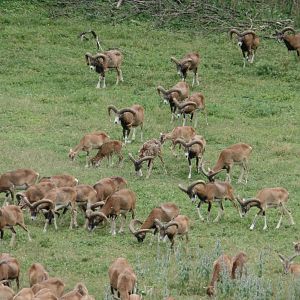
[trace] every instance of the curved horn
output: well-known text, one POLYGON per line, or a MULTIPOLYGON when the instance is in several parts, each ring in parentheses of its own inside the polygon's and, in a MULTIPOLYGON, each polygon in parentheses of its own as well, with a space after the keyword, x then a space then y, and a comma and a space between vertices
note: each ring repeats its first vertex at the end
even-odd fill
POLYGON ((174 143, 175 145, 180 144, 185 147, 187 147, 187 146, 186 142, 182 139, 178 138, 179 139, 176 139, 174 143))
POLYGON ((104 201, 101 201, 97 202, 91 205, 90 208, 92 210, 96 209, 95 208, 104 206, 105 202, 104 201))
POLYGON ((166 91, 168 94, 175 92, 180 93, 178 94, 182 95, 182 90, 177 88, 171 88, 170 90, 166 91))
POLYGON ((154 156, 146 156, 137 161, 137 164, 140 164, 145 161, 149 160, 154 159, 154 156))
POLYGON ((249 198, 251 199, 246 199, 243 203, 244 207, 245 206, 252 202, 259 204, 261 204, 260 200, 256 198, 249 198))
POLYGON ((188 190, 185 188, 180 184, 178 186, 180 190, 184 191, 182 192, 188 193, 188 190))
POLYGON ((131 233, 135 235, 137 231, 135 230, 134 226, 137 224, 141 225, 142 224, 143 224, 141 221, 134 219, 132 220, 131 221, 129 225, 129 228, 131 232, 131 233))
POLYGON ((94 59, 102 58, 104 63, 105 61, 106 63, 107 57, 107 56, 101 53, 100 54, 96 54, 94 57, 94 59))
POLYGON ((32 204, 31 207, 34 209, 36 209, 39 205, 44 204, 54 205, 53 201, 52 201, 48 199, 42 199, 32 204))
POLYGON ((201 163, 200 165, 200 169, 203 174, 207 177, 209 181, 213 181, 213 177, 217 175, 219 173, 223 171, 225 171, 225 169, 221 169, 215 172, 210 173, 206 171, 205 171, 204 167, 204 163, 201 163))
POLYGON ((193 62, 194 61, 190 58, 188 58, 182 61, 181 62, 180 64, 182 65, 193 62))
POLYGON ((280 33, 283 34, 288 31, 292 31, 294 35, 296 33, 294 29, 291 27, 286 27, 282 29, 280 33))
POLYGON ((128 155, 131 161, 135 164, 138 162, 136 161, 131 153, 128 154, 128 155))
POLYGON ((119 114, 119 112, 115 106, 114 105, 110 105, 106 108, 108 109, 108 114, 110 117, 111 113, 111 109, 115 114, 119 114))
POLYGON ((25 198, 26 197, 23 192, 19 192, 16 194, 16 198, 19 205, 20 204, 21 200, 25 198))
POLYGON ((205 186, 206 185, 205 181, 202 180, 198 180, 193 182, 187 187, 187 191, 190 192, 191 192, 194 187, 199 184, 201 184, 205 186))
POLYGON ((241 33, 242 38, 243 37, 246 35, 251 34, 253 37, 254 40, 256 37, 256 33, 255 32, 251 30, 246 30, 248 31, 243 31, 245 32, 241 33))
POLYGON ((171 226, 177 226, 177 229, 179 227, 179 223, 175 221, 171 221, 165 225, 165 229, 169 228, 171 226))
POLYGON ((241 33, 236 29, 232 29, 229 31, 230 37, 232 40, 232 36, 235 32, 236 35, 241 36, 241 33))
POLYGON ((123 108, 125 109, 121 109, 119 112, 120 115, 126 112, 133 113, 131 114, 136 115, 136 111, 130 108, 123 108))
POLYGON ((283 262, 287 260, 286 259, 282 254, 278 254, 279 257, 283 262))
POLYGON ((31 208, 34 208, 32 204, 32 203, 29 202, 28 198, 24 196, 23 199, 23 200, 26 204, 28 206, 31 208))
POLYGON ((103 217, 106 221, 107 223, 108 221, 108 219, 106 215, 102 212, 92 212, 89 216, 89 218, 94 218, 98 216, 103 217))
MULTIPOLYGON (((194 106, 194 110, 195 109, 197 108, 197 104, 195 102, 191 101, 187 101, 179 104, 179 108, 182 109, 186 107, 187 106, 194 106)), ((173 101, 175 102, 174 99, 173 101)))
POLYGON ((160 227, 161 228, 164 226, 162 222, 161 223, 159 219, 155 219, 154 222, 154 223, 160 227))
POLYGON ((200 145, 203 149, 204 147, 204 145, 202 141, 198 140, 194 140, 194 141, 189 142, 191 143, 186 144, 186 147, 190 147, 196 144, 200 145))
POLYGON ((237 196, 236 199, 241 206, 243 206, 244 205, 244 201, 239 198, 241 197, 237 196))
POLYGON ((132 220, 131 221, 129 225, 129 228, 132 234, 136 236, 137 234, 145 232, 145 233, 148 232, 152 232, 152 230, 150 229, 141 229, 136 231, 134 228, 135 224, 140 223, 138 224, 142 224, 142 222, 138 220, 134 220, 136 219, 132 220))
POLYGON ((89 65, 89 58, 92 57, 92 54, 88 52, 85 54, 85 57, 87 65, 89 65))
POLYGON ((172 57, 170 58, 172 62, 173 62, 177 65, 179 65, 180 64, 178 60, 174 57, 172 57))
POLYGON ((157 88, 158 94, 163 93, 163 94, 167 94, 167 90, 165 90, 162 86, 158 86, 157 88))

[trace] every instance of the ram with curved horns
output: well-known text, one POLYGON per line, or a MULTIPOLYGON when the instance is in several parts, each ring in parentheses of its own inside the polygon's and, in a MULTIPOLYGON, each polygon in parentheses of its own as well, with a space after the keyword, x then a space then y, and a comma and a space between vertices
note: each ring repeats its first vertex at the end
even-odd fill
POLYGON ((205 221, 200 211, 200 208, 203 203, 208 203, 208 210, 207 221, 210 222, 210 213, 213 201, 219 203, 219 211, 217 216, 214 222, 218 222, 224 214, 223 200, 229 199, 233 203, 234 207, 238 210, 240 217, 241 213, 237 204, 237 200, 234 195, 234 190, 232 186, 228 182, 224 182, 220 181, 206 183, 202 180, 197 180, 189 185, 189 186, 185 188, 180 184, 178 185, 179 189, 186 193, 194 203, 198 197, 199 202, 196 208, 201 221, 205 221))
POLYGON ((179 215, 173 219, 165 224, 160 221, 161 220, 155 219, 155 223, 159 228, 160 239, 163 241, 166 236, 171 242, 171 248, 173 248, 175 241, 175 236, 177 235, 186 237, 186 242, 188 242, 188 233, 189 229, 190 221, 188 217, 184 215, 179 215))
POLYGON ((131 221, 129 227, 132 234, 137 238, 138 242, 142 242, 145 238, 147 232, 152 232, 150 233, 156 234, 158 230, 158 227, 154 220, 158 220, 161 222, 169 222, 179 214, 179 210, 175 203, 168 202, 170 203, 165 203, 160 205, 160 206, 153 208, 152 210, 144 222, 138 221, 140 220, 135 219, 131 221), (138 230, 134 229, 137 224, 141 225, 139 229, 138 230))
MULTIPOLYGON (((119 232, 120 233, 124 232, 124 228, 126 217, 126 213, 131 212, 133 220, 134 218, 136 202, 136 194, 132 191, 128 189, 121 189, 113 194, 107 199, 105 203, 103 202, 98 202, 98 205, 103 207, 98 211, 92 212, 86 215, 89 221, 88 224, 88 228, 90 231, 95 229, 99 224, 108 222, 109 218, 111 219, 111 231, 112 235, 116 235, 116 218, 120 215, 123 217, 121 221, 121 226, 119 232)), ((93 208, 96 208, 97 204, 93 204, 93 208)))
POLYGON ((35 219, 39 211, 42 211, 46 219, 45 225, 43 231, 46 232, 49 223, 50 225, 53 218, 56 231, 57 229, 56 219, 55 214, 59 215, 59 210, 64 209, 64 211, 71 207, 71 215, 70 230, 74 227, 78 227, 77 222, 77 203, 76 201, 77 197, 77 193, 75 187, 63 187, 61 188, 57 188, 53 189, 46 193, 44 198, 32 204, 25 198, 23 199, 29 208, 31 213, 32 220, 35 219))
POLYGON ((238 43, 237 43, 241 50, 244 58, 244 62, 243 67, 245 67, 247 61, 251 63, 253 63, 255 54, 256 51, 260 41, 259 38, 254 31, 250 30, 247 30, 243 32, 240 32, 236 29, 231 29, 229 33, 231 39, 233 34, 236 34, 237 36, 238 43))
POLYGON ((97 85, 96 88, 101 88, 101 83, 103 80, 103 82, 102 88, 106 88, 105 77, 105 72, 106 72, 111 69, 116 69, 117 74, 117 78, 116 85, 120 82, 119 81, 123 82, 123 78, 121 68, 123 57, 122 53, 118 50, 114 49, 113 50, 109 50, 102 53, 98 53, 93 56, 91 53, 86 53, 85 56, 86 62, 88 66, 89 66, 91 70, 95 70, 99 75, 99 80, 97 85))
POLYGON ((179 102, 181 102, 189 96, 189 87, 187 83, 185 82, 179 82, 169 90, 165 90, 162 86, 158 86, 157 89, 158 93, 161 97, 166 105, 167 104, 169 103, 171 112, 171 123, 174 121, 175 117, 176 110, 176 106, 174 102, 175 99, 179 102))
POLYGON ((183 116, 183 126, 187 125, 186 124, 186 116, 190 114, 190 121, 192 122, 193 118, 195 119, 194 126, 196 129, 198 121, 198 117, 197 114, 202 111, 205 115, 206 123, 206 125, 208 125, 207 116, 207 112, 205 103, 205 99, 202 93, 198 93, 194 93, 183 101, 184 102, 179 102, 175 99, 173 100, 175 105, 176 105, 177 111, 177 115, 178 119, 182 114, 183 116))
POLYGON ((115 114, 114 124, 119 124, 122 126, 123 130, 123 137, 126 143, 124 144, 129 143, 135 139, 136 128, 139 127, 141 128, 141 141, 143 140, 143 136, 144 114, 144 110, 143 106, 136 104, 128 108, 124 108, 120 110, 119 110, 113 105, 109 105, 108 108, 108 113, 110 117, 112 110, 115 114), (132 128, 133 130, 131 140, 129 139, 129 135, 132 128))
POLYGON ((177 72, 180 76, 183 82, 184 81, 185 81, 187 76, 187 72, 189 71, 193 71, 194 75, 193 79, 192 86, 194 86, 195 82, 199 85, 198 72, 198 66, 200 61, 200 57, 199 53, 195 52, 191 52, 191 53, 186 54, 183 58, 179 60, 174 57, 171 57, 171 61, 175 63, 177 68, 177 72))
POLYGON ((182 139, 176 139, 175 141, 175 145, 180 144, 184 147, 185 155, 188 161, 189 167, 189 172, 188 179, 192 178, 191 177, 191 173, 192 169, 191 161, 194 157, 196 160, 196 166, 198 174, 200 171, 200 166, 202 162, 204 151, 205 153, 206 142, 203 136, 197 135, 191 140, 191 141, 187 143, 182 139))
POLYGON ((132 162, 133 162, 137 176, 143 176, 142 171, 142 166, 143 162, 148 161, 148 170, 146 178, 150 177, 153 166, 153 162, 156 157, 160 159, 165 172, 167 175, 167 173, 163 159, 162 154, 162 145, 158 139, 151 139, 143 144, 139 151, 138 159, 137 160, 133 157, 131 153, 129 153, 129 157, 132 162))
POLYGON ((297 51, 298 58, 300 55, 300 33, 296 34, 295 30, 291 27, 286 27, 279 31, 276 30, 276 31, 274 35, 277 39, 279 41, 283 41, 285 44, 289 52, 290 51, 297 51), (289 31, 292 32, 292 35, 284 34, 289 31))

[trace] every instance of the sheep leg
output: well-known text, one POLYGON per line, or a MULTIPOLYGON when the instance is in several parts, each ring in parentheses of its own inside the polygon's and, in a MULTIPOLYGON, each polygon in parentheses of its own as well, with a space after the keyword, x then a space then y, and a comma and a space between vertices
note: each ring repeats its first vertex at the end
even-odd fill
POLYGON ((143 141, 143 125, 142 123, 140 127, 141 129, 141 141, 143 141))
POLYGON ((72 229, 73 227, 77 228, 78 227, 77 220, 77 210, 76 208, 72 208, 71 211, 71 218, 70 227, 68 228, 72 229))
POLYGON ((23 224, 21 223, 15 223, 18 225, 26 231, 28 236, 28 239, 31 243, 32 240, 29 232, 27 228, 23 222, 23 224))
POLYGON ((210 217, 212 205, 210 200, 208 203, 208 209, 207 222, 210 222, 210 217))
POLYGON ((185 126, 186 124, 186 114, 183 114, 183 125, 181 126, 185 126))
POLYGON ((121 224, 120 228, 118 232, 121 233, 125 232, 124 231, 124 226, 126 222, 126 215, 125 214, 121 214, 121 224))
POLYGON ((112 217, 111 226, 111 232, 114 237, 116 234, 116 216, 114 216, 112 217))
POLYGON ((195 76, 197 85, 200 85, 198 75, 198 69, 196 68, 195 72, 195 76))
POLYGON ((147 176, 146 174, 146 178, 147 180, 150 176, 152 171, 153 166, 153 162, 151 159, 149 162, 147 176))
POLYGON ((46 233, 49 222, 49 220, 50 219, 46 218, 44 227, 43 232, 46 233))
POLYGON ((264 225, 263 230, 266 230, 267 228, 267 223, 265 211, 262 213, 264 217, 264 225))
POLYGON ((119 156, 118 166, 121 167, 122 167, 124 158, 122 154, 123 153, 119 153, 118 158, 119 156))
POLYGON ((282 204, 282 208, 284 212, 288 215, 290 220, 290 224, 293 225, 295 224, 292 216, 290 212, 285 206, 286 205, 282 204))
POLYGON ((1 229, 0 230, 0 239, 3 240, 4 231, 1 229))
POLYGON ((252 223, 250 227, 250 230, 253 230, 255 226, 257 219, 258 215, 261 215, 263 212, 261 209, 255 216, 252 223))
POLYGON ((243 161, 242 164, 240 166, 241 172, 239 177, 237 183, 242 183, 246 168, 245 169, 245 165, 243 161))
POLYGON ((12 232, 12 237, 10 242, 10 246, 13 247, 15 244, 16 231, 14 229, 13 226, 9 227, 9 228, 12 232))
POLYGON ((188 157, 189 170, 188 179, 191 179, 191 175, 192 169, 191 159, 189 158, 188 157))
POLYGON ((231 168, 232 167, 228 166, 227 171, 225 182, 226 181, 229 183, 231 183, 231 178, 230 174, 231 168))
POLYGON ((197 128, 198 118, 198 112, 197 114, 195 110, 195 117, 194 128, 197 128))
POLYGON ((201 199, 200 201, 197 207, 196 207, 198 215, 201 221, 204 222, 204 219, 202 215, 201 216, 200 208, 202 204, 202 203, 201 199))
POLYGON ((244 51, 243 53, 242 51, 243 55, 243 68, 245 68, 247 59, 247 57, 244 51))
POLYGON ((85 152, 87 153, 86 156, 86 161, 85 168, 88 168, 89 166, 89 160, 90 162, 89 157, 89 151, 85 152))
POLYGON ((102 77, 103 83, 102 88, 106 88, 105 74, 103 74, 102 77))
POLYGON ((164 169, 165 174, 167 174, 167 172, 164 161, 163 162, 163 158, 161 154, 158 154, 158 158, 159 157, 161 162, 164 169))
POLYGON ((136 128, 133 128, 133 131, 131 140, 134 141, 136 136, 136 128))
POLYGON ((276 227, 276 229, 279 229, 281 224, 284 212, 282 207, 280 207, 281 213, 278 223, 276 227))
POLYGON ((219 222, 219 221, 224 213, 224 209, 223 204, 221 199, 219 202, 219 209, 218 214, 215 220, 213 221, 215 222, 219 222))
POLYGON ((101 81, 102 77, 103 76, 99 75, 99 80, 96 87, 98 89, 102 88, 101 87, 101 81))

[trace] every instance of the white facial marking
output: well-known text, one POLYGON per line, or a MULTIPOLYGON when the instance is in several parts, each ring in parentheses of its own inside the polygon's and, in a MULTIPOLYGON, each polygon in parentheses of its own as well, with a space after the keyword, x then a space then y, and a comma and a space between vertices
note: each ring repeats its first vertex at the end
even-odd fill
POLYGON ((137 173, 139 177, 142 177, 143 176, 142 169, 140 169, 137 173))
POLYGON ((165 98, 163 102, 165 103, 163 104, 168 104, 169 103, 165 98))
POLYGON ((95 66, 90 65, 90 70, 95 70, 95 66))
POLYGON ((242 42, 240 41, 237 43, 240 48, 242 46, 242 42))
POLYGON ((121 124, 120 120, 118 116, 116 116, 114 122, 116 124, 121 124))

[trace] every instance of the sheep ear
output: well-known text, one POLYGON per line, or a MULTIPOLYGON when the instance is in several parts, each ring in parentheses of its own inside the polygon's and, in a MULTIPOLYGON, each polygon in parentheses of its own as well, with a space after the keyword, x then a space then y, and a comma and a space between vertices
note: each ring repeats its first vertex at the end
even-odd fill
POLYGON ((297 244, 297 242, 293 242, 293 245, 296 246, 297 244))

